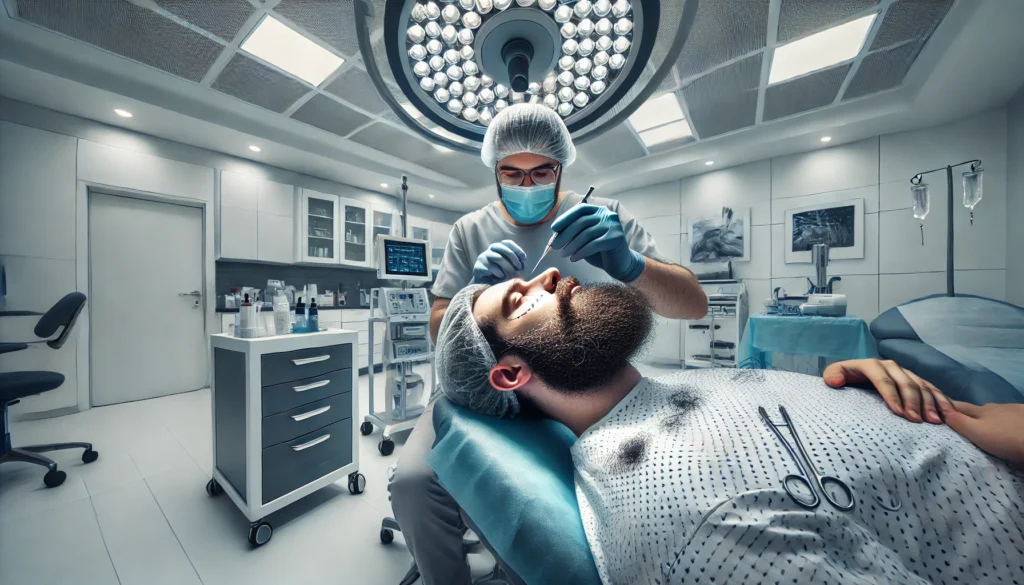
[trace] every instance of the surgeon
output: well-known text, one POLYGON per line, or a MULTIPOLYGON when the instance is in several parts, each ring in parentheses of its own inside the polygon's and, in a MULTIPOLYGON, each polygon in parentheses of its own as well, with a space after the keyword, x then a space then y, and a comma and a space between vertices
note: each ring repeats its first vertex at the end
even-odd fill
MULTIPOLYGON (((441 325, 436 344, 437 373, 445 396, 466 408, 496 417, 514 417, 526 406, 569 427, 579 438, 571 447, 578 501, 586 537, 604 585, 708 583, 1019 583, 1024 559, 1024 484, 1022 431, 1011 415, 989 419, 990 429, 983 437, 957 427, 897 418, 875 392, 831 387, 816 377, 762 370, 692 370, 646 379, 630 363, 649 337, 653 320, 648 300, 633 288, 614 283, 587 285, 551 269, 534 279, 466 287, 454 296, 441 325), (819 488, 814 474, 837 477, 848 489, 829 479, 819 488), (1002 458, 988 456, 964 437, 1002 458)), ((912 394, 927 395, 949 420, 963 403, 950 403, 935 386, 899 368, 891 370, 908 398, 896 404, 905 416, 925 403, 912 394)), ((872 367, 847 361, 825 375, 855 378, 872 367)), ((984 407, 970 407, 962 415, 982 420, 984 407)))
MULTIPOLYGON (((497 200, 455 222, 432 292, 435 296, 430 322, 432 336, 436 334, 451 298, 469 284, 495 285, 516 277, 529 277, 551 237, 557 233, 552 250, 538 270, 553 267, 587 282, 617 282, 642 295, 660 316, 679 319, 696 319, 706 314, 706 297, 691 271, 671 263, 660 254, 653 238, 618 201, 594 196, 581 205, 582 195, 560 189, 563 173, 576 159, 576 151, 566 126, 555 112, 540 104, 515 104, 496 115, 485 135, 481 158, 494 174, 497 200)), ((404 446, 390 487, 394 512, 425 585, 460 585, 471 581, 463 551, 461 522, 457 505, 441 487, 423 459, 435 440, 430 409, 420 417, 404 446)))

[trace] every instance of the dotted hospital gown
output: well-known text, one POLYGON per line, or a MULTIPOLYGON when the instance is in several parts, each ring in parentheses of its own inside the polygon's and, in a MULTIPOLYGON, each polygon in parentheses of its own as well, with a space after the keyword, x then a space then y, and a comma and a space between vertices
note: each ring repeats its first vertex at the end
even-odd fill
MULTIPOLYGON (((987 455, 945 426, 911 423, 891 413, 875 393, 856 389, 831 390, 819 378, 775 371, 722 369, 684 372, 643 381, 605 417, 585 432, 573 446, 577 495, 586 534, 604 585, 705 583, 734 584, 870 583, 1013 583, 1024 584, 1024 474, 987 455), (779 440, 762 421, 756 409, 762 405, 777 424, 783 422, 777 406, 785 406, 819 474, 836 476, 852 487, 856 507, 848 512, 838 511, 823 499, 814 511, 800 507, 783 491, 782 478, 799 470, 779 440)), ((796 448, 789 430, 779 429, 796 448)))

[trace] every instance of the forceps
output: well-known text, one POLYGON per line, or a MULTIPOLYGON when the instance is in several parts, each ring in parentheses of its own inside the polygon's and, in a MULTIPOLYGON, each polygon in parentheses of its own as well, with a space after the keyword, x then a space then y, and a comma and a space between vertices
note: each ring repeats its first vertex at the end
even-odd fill
MULTIPOLYGON (((534 267, 531 273, 531 276, 535 274, 537 269, 546 256, 552 251, 553 244, 559 233, 554 233, 549 240, 547 245, 534 267)), ((581 200, 570 209, 574 208, 579 205, 586 204, 594 190, 594 186, 590 186, 588 191, 581 200)))
POLYGON ((762 419, 781 441, 797 465, 800 474, 787 474, 783 479, 783 486, 786 492, 795 503, 805 508, 810 509, 816 508, 821 502, 811 482, 812 477, 824 497, 832 506, 841 511, 849 511, 853 509, 855 504, 851 488, 843 481, 835 477, 827 475, 819 475, 813 463, 804 448, 797 432, 785 408, 780 405, 779 410, 786 424, 777 425, 771 419, 763 407, 758 407, 758 411, 762 419), (836 485, 849 502, 844 504, 839 502, 825 489, 827 485, 836 485), (800 457, 796 452, 793 447, 778 428, 782 426, 787 427, 794 438, 800 457), (791 486, 793 482, 806 488, 813 498, 809 500, 794 491, 791 486), (801 461, 800 455, 805 460, 810 471, 810 478, 801 461))

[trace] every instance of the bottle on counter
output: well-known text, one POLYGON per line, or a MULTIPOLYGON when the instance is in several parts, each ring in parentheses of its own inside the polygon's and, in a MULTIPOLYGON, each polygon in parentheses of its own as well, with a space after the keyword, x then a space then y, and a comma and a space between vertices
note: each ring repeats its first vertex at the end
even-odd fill
POLYGON ((244 298, 239 310, 240 320, 240 326, 237 332, 237 336, 243 338, 251 338, 256 337, 254 309, 249 295, 245 293, 244 298))
POLYGON ((298 333, 303 333, 308 331, 307 327, 306 308, 302 300, 301 295, 296 302, 295 311, 295 316, 293 328, 293 332, 298 333))
POLYGON ((308 310, 308 332, 314 333, 319 332, 318 309, 316 299, 312 297, 308 310))
POLYGON ((291 332, 291 319, 287 297, 280 291, 273 299, 273 310, 275 335, 284 335, 291 332))

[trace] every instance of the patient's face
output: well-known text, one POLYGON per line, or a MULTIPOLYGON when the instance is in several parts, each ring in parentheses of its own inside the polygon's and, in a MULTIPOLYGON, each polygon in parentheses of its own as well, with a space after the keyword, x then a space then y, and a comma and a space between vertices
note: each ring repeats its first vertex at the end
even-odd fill
POLYGON ((472 308, 478 324, 493 331, 499 355, 516 355, 524 359, 535 373, 550 386, 560 391, 579 392, 604 383, 621 370, 646 341, 654 323, 647 299, 637 290, 621 284, 581 284, 573 277, 562 278, 556 269, 550 269, 531 281, 514 280, 490 287, 480 294, 472 308))

